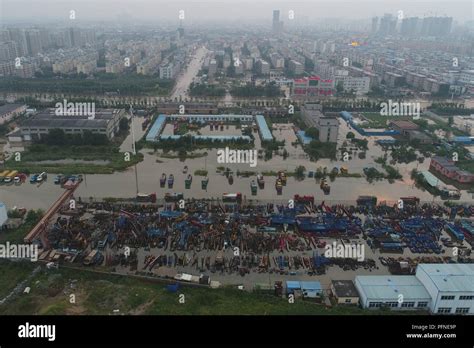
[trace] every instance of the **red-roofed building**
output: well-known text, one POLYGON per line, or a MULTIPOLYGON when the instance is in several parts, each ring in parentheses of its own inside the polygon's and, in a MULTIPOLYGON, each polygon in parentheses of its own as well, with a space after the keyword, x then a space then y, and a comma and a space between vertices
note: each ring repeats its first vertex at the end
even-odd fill
POLYGON ((463 183, 474 183, 474 174, 468 172, 460 169, 455 165, 455 162, 447 158, 436 156, 431 159, 430 165, 430 169, 434 171, 438 172, 447 177, 458 182, 463 183))
POLYGON ((330 79, 322 79, 318 76, 312 76, 299 79, 295 79, 293 83, 293 89, 292 94, 295 96, 332 96, 334 92, 334 81, 330 79))

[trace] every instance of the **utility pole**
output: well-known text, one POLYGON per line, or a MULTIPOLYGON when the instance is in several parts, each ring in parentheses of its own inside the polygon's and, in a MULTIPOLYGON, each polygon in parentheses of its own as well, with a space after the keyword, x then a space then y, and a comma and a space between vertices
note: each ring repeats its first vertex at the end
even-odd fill
MULTIPOLYGON (((134 156, 136 156, 136 147, 134 130, 133 115, 133 109, 131 104, 130 107, 131 124, 132 142, 132 151, 134 156)), ((137 196, 139 192, 138 181, 137 166, 135 163, 134 167, 135 173, 136 192, 137 196)))

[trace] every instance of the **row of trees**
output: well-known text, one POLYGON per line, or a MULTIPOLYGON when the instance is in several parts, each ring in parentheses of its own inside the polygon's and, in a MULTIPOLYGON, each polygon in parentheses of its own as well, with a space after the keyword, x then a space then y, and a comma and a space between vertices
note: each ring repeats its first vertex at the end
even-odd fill
POLYGON ((10 92, 41 93, 68 93, 87 94, 103 94, 106 92, 115 92, 127 95, 160 94, 164 95, 169 93, 174 85, 174 80, 164 80, 157 77, 137 75, 98 75, 92 79, 85 79, 80 77, 59 79, 60 78, 43 78, 27 79, 12 77, 2 78, 0 81, 0 91, 10 92))
POLYGON ((278 97, 283 95, 279 87, 273 82, 264 86, 255 86, 249 83, 245 86, 232 88, 230 92, 232 96, 241 97, 278 97))
POLYGON ((210 96, 217 97, 221 97, 225 96, 226 92, 225 88, 219 87, 212 85, 208 85, 196 83, 191 83, 189 90, 191 96, 207 97, 210 96))

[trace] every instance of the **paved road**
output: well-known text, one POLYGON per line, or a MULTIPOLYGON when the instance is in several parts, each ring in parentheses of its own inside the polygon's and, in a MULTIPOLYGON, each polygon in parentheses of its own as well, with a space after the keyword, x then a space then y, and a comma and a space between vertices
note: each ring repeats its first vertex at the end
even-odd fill
POLYGON ((177 79, 175 87, 171 95, 171 99, 178 98, 184 98, 188 97, 188 89, 194 77, 196 77, 202 66, 204 58, 208 50, 204 47, 199 47, 196 51, 193 57, 186 70, 179 75, 177 79))

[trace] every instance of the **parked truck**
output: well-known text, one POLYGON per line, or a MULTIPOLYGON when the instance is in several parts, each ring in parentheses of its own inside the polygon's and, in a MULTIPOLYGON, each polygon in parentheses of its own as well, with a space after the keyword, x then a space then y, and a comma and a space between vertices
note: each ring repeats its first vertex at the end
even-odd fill
POLYGON ((27 177, 27 175, 23 173, 19 173, 14 177, 14 181, 15 185, 19 185, 25 182, 27 177))
POLYGON ((10 172, 10 170, 6 170, 0 173, 0 183, 3 183, 4 180, 10 172))
POLYGON ((242 199, 242 197, 241 193, 224 193, 222 196, 223 202, 230 203, 241 203, 242 199))
POLYGON ((357 205, 360 206, 376 206, 377 202, 377 197, 373 196, 359 196, 357 200, 357 205))
POLYGON ((14 170, 7 174, 3 181, 6 184, 10 184, 14 182, 15 175, 16 177, 18 173, 19 172, 14 170))
POLYGON ((156 203, 157 198, 156 193, 147 194, 139 193, 138 193, 136 197, 136 201, 139 202, 145 202, 152 203, 156 203))

